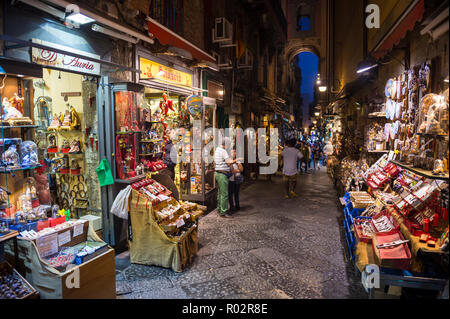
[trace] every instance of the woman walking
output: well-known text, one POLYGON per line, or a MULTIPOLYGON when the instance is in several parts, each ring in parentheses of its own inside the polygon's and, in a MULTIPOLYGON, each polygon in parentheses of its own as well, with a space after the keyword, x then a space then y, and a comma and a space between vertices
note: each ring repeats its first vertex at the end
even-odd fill
POLYGON ((229 179, 228 190, 229 194, 228 195, 230 210, 232 212, 238 211, 241 209, 240 206, 239 197, 240 187, 243 182, 243 167, 242 163, 238 160, 236 160, 236 151, 234 148, 231 152, 231 156, 234 161, 230 168, 232 176, 229 179))

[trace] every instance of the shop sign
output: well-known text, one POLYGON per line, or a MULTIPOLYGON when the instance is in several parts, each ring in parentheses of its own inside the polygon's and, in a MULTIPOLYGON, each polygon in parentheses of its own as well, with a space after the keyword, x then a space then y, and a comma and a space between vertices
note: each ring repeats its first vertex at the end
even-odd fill
POLYGON ((144 79, 161 80, 176 85, 188 87, 192 87, 192 74, 186 73, 166 66, 151 60, 140 57, 140 68, 141 73, 140 75, 140 79, 144 79))
MULTIPOLYGON (((100 63, 93 62, 88 60, 75 57, 48 50, 33 47, 31 52, 32 56, 32 62, 42 65, 72 71, 96 75, 100 75, 100 63)), ((32 39, 32 42, 54 48, 78 54, 97 59, 100 59, 100 56, 68 47, 51 43, 37 39, 32 39)))

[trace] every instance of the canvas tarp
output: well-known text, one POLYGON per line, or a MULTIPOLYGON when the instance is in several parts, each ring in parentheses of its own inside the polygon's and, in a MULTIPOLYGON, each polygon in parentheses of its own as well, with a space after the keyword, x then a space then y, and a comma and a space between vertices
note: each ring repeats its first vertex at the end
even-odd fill
MULTIPOLYGON (((60 272, 41 259, 37 247, 33 241, 22 239, 18 239, 19 260, 20 264, 19 269, 24 267, 25 273, 25 279, 40 293, 40 297, 44 299, 62 299, 63 290, 61 277, 69 273, 73 272, 76 267, 69 269, 64 272, 60 272)), ((87 236, 87 240, 99 242, 103 242, 94 231, 93 227, 89 224, 87 236)), ((14 256, 14 252, 12 242, 5 246, 5 252, 10 256, 8 257, 14 256)))
POLYGON ((197 231, 196 226, 191 228, 188 232, 179 237, 169 237, 161 228, 156 221, 151 201, 146 196, 141 194, 137 190, 132 190, 129 207, 132 232, 132 239, 129 243, 130 253, 130 259, 132 263, 159 266, 172 269, 177 272, 181 272, 185 266, 191 262, 198 250, 197 231))

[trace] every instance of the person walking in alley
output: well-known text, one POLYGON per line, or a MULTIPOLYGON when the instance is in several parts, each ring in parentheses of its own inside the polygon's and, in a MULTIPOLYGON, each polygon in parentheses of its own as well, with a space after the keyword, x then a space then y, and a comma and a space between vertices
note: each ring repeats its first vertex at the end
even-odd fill
POLYGON ((287 144, 282 153, 283 161, 283 174, 285 182, 286 192, 285 198, 288 199, 291 197, 299 197, 294 191, 296 187, 297 183, 297 175, 298 171, 297 166, 297 162, 303 158, 302 154, 299 150, 295 148, 295 140, 288 140, 287 144))
POLYGON ((240 160, 236 160, 236 151, 234 148, 231 152, 231 156, 234 161, 231 167, 231 177, 229 178, 228 195, 229 200, 230 212, 239 211, 240 207, 239 197, 240 187, 243 182, 243 166, 240 160))
POLYGON ((228 187, 229 179, 231 176, 231 166, 235 163, 229 155, 226 150, 230 144, 230 139, 226 137, 221 141, 221 145, 216 148, 214 153, 215 165, 215 178, 217 183, 218 189, 218 212, 221 217, 228 218, 232 217, 228 210, 228 187))
POLYGON ((302 160, 300 162, 300 170, 301 172, 304 166, 304 172, 307 173, 308 173, 308 163, 309 153, 308 148, 305 142, 303 142, 302 141, 300 150, 303 156, 302 160))
POLYGON ((314 168, 315 171, 317 167, 318 170, 320 170, 320 166, 319 162, 320 154, 319 144, 317 143, 316 142, 313 146, 313 148, 312 152, 313 152, 312 156, 314 168))

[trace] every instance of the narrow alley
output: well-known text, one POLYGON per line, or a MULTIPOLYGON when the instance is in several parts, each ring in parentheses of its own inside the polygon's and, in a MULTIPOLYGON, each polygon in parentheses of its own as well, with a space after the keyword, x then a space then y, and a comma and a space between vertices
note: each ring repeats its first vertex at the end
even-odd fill
POLYGON ((357 276, 348 260, 342 226, 342 210, 335 190, 325 168, 310 174, 299 175, 298 191, 299 199, 284 199, 282 179, 278 177, 269 180, 260 180, 250 185, 242 191, 242 210, 234 214, 232 219, 223 219, 214 211, 199 220, 199 250, 192 265, 181 273, 176 273, 172 270, 159 267, 132 264, 117 274, 117 288, 123 294, 121 298, 143 299, 148 298, 239 298, 263 299, 290 298, 298 299, 309 298, 367 298, 357 276))

